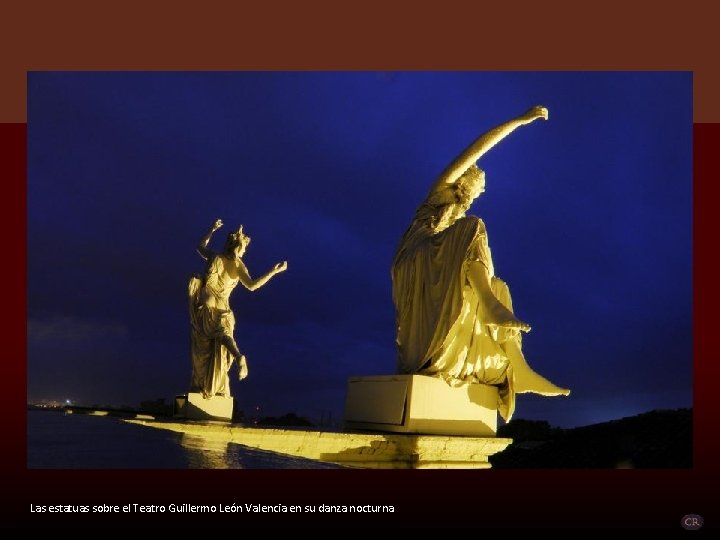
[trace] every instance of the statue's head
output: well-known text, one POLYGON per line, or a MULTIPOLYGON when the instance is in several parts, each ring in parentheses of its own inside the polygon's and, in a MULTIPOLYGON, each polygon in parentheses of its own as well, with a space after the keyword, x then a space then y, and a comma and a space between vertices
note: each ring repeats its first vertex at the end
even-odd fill
POLYGON ((438 213, 432 220, 430 225, 435 233, 442 231, 452 225, 459 219, 464 218, 473 201, 485 191, 485 173, 474 164, 461 175, 461 177, 453 184, 450 199, 442 202, 438 213))
POLYGON ((224 250, 227 255, 234 255, 238 257, 242 257, 245 251, 250 244, 251 238, 244 234, 242 224, 237 231, 228 234, 224 250))
POLYGON ((464 210, 467 210, 474 200, 482 194, 485 190, 485 172, 474 163, 465 171, 455 184, 455 196, 458 204, 465 207, 464 210))

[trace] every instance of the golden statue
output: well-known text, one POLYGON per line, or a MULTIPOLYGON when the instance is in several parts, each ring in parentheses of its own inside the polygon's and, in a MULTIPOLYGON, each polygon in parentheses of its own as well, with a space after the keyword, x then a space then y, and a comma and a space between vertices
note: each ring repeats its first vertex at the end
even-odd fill
POLYGON ((514 316, 509 287, 495 275, 485 225, 479 217, 465 215, 473 201, 485 191, 485 173, 475 165, 479 158, 517 128, 541 118, 548 120, 548 110, 540 106, 481 135, 440 175, 425 200, 417 209, 413 221, 401 239, 392 267, 393 299, 396 309, 398 357, 398 372, 404 374, 415 373, 439 377, 452 386, 479 383, 499 386, 498 412, 508 421, 514 412, 515 393, 530 392, 546 395, 568 395, 570 391, 555 385, 532 370, 524 359, 521 346, 521 331, 528 332, 531 326, 514 316))
POLYGON ((207 248, 213 233, 224 224, 219 218, 197 246, 198 253, 208 262, 204 277, 192 276, 188 288, 191 329, 191 350, 193 371, 190 392, 202 392, 205 399, 217 395, 230 397, 230 388, 228 372, 234 360, 238 362, 238 373, 240 381, 248 376, 247 358, 241 353, 233 337, 235 321, 229 302, 230 294, 238 283, 253 291, 261 287, 277 274, 287 270, 287 262, 277 263, 268 273, 257 279, 251 277, 242 259, 251 239, 243 233, 243 226, 228 235, 223 252, 216 254, 207 248))

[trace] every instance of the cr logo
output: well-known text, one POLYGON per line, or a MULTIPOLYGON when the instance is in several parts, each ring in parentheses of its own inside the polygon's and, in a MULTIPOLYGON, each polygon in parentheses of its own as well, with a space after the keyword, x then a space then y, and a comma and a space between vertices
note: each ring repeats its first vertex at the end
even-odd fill
POLYGON ((702 528, 704 521, 700 515, 690 514, 684 516, 681 521, 681 525, 684 529, 689 530, 696 530, 702 528))

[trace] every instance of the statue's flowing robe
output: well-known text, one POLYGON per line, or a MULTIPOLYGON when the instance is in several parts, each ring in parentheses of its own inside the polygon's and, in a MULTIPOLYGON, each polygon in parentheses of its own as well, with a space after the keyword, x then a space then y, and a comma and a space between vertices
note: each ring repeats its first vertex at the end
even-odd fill
POLYGON ((206 295, 228 298, 238 281, 229 277, 222 269, 227 260, 221 255, 217 255, 210 261, 205 279, 195 276, 190 279, 188 286, 189 311, 191 324, 191 349, 192 367, 191 392, 201 392, 206 397, 218 395, 230 396, 230 386, 228 372, 234 359, 231 353, 221 342, 222 337, 226 335, 233 336, 235 321, 232 311, 208 307, 203 301, 206 295))
POLYGON ((516 330, 499 327, 484 320, 481 301, 467 276, 470 262, 478 262, 484 267, 494 297, 512 311, 512 302, 508 286, 495 276, 485 225, 481 219, 471 216, 461 218, 444 230, 435 233, 432 225, 450 196, 436 189, 417 210, 414 221, 403 236, 392 266, 393 298, 396 309, 398 360, 397 371, 404 374, 416 373, 440 377, 453 387, 474 382, 499 386, 498 411, 508 421, 514 412, 515 392, 533 392, 545 395, 556 395, 567 392, 536 373, 528 366, 522 354, 520 333, 516 330))

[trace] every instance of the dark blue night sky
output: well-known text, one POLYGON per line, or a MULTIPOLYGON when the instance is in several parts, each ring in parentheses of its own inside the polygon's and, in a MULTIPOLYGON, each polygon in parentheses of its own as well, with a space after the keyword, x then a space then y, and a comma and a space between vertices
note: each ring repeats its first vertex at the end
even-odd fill
POLYGON ((496 271, 511 286, 516 314, 534 327, 524 340, 525 357, 536 370, 574 393, 568 398, 519 397, 516 417, 548 420, 556 426, 583 425, 655 409, 691 406, 692 400, 692 73, 571 73, 401 72, 397 73, 29 73, 28 86, 28 400, 71 399, 81 404, 131 404, 187 392, 190 373, 186 280, 205 266, 194 247, 217 217, 226 222, 210 246, 219 251, 228 230, 242 223, 253 241, 244 260, 255 277, 285 259, 290 269, 253 294, 239 286, 232 297, 238 344, 248 358, 250 377, 242 383, 233 380, 233 393, 246 413, 260 406, 263 414, 342 415, 347 377, 395 372, 394 317, 389 269, 398 241, 438 173, 479 134, 539 103, 549 108, 551 119, 520 128, 479 162, 487 174, 487 191, 472 207, 487 225, 496 271))

